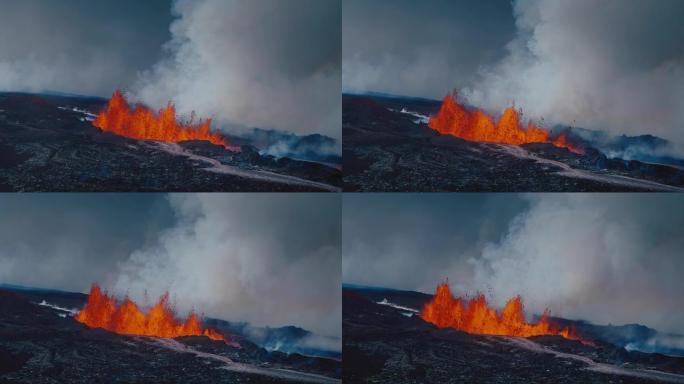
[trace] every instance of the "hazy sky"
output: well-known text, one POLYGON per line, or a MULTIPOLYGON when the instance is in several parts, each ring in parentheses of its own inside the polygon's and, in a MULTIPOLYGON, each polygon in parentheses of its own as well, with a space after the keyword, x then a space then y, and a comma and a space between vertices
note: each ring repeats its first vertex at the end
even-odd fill
POLYGON ((345 0, 343 4, 343 90, 351 92, 379 91, 405 95, 439 98, 456 88, 465 102, 492 112, 498 112, 514 103, 530 117, 548 122, 607 130, 615 134, 654 134, 684 144, 684 43, 683 2, 679 0, 642 1, 638 0, 521 0, 477 1, 471 0, 379 1, 345 0))
POLYGON ((49 90, 62 92, 109 97, 115 88, 127 88, 137 80, 138 73, 154 65, 163 55, 162 45, 171 38, 169 26, 172 21, 171 0, 156 0, 144 1, 132 0, 110 1, 72 0, 51 1, 47 0, 3 0, 0 15, 0 90, 37 91, 49 90))
POLYGON ((437 284, 447 278, 457 294, 484 293, 499 306, 516 294, 522 295, 527 308, 538 314, 548 307, 556 315, 589 320, 598 323, 642 323, 664 331, 684 333, 684 309, 680 303, 684 293, 684 282, 681 278, 684 262, 681 252, 684 246, 684 196, 653 194, 348 194, 343 197, 343 282, 433 292, 437 284))
POLYGON ((345 91, 357 92, 378 91, 410 96, 420 96, 440 99, 448 92, 473 80, 479 67, 503 58, 506 43, 514 36, 515 26, 511 3, 505 0, 486 1, 436 0, 417 1, 407 0, 343 0, 343 87, 345 91))
POLYGON ((340 199, 338 195, 310 194, 36 194, 29 195, 5 194, 0 200, 0 283, 86 292, 94 281, 121 297, 126 294, 142 302, 146 291, 150 298, 156 298, 168 290, 179 311, 194 309, 209 316, 270 326, 297 325, 321 334, 339 337, 341 332, 340 261, 340 199))
POLYGON ((107 97, 117 88, 123 89, 131 100, 144 102, 156 108, 164 106, 170 101, 175 103, 180 113, 214 117, 214 126, 233 132, 250 127, 285 130, 300 134, 321 133, 340 140, 341 98, 341 0, 97 0, 3 0, 0 15, 0 90, 40 92, 46 90, 107 97))

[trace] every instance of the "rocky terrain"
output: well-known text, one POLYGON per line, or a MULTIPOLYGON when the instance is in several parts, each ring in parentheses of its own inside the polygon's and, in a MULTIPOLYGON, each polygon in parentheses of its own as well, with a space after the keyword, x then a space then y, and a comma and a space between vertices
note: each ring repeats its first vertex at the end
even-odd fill
POLYGON ((240 334, 230 334, 230 343, 211 340, 205 337, 184 337, 169 339, 120 335, 100 329, 91 329, 73 319, 71 308, 79 308, 85 302, 85 294, 15 289, 0 289, 0 383, 144 383, 153 382, 176 383, 281 383, 293 382, 340 383, 341 361, 333 359, 269 351, 256 345, 240 334))
MULTIPOLYGON (((0 191, 272 191, 337 191, 342 182, 339 168, 323 162, 332 160, 323 156, 322 161, 298 160, 288 157, 276 157, 259 150, 244 139, 236 140, 242 150, 233 152, 204 141, 169 143, 134 140, 103 132, 91 124, 91 119, 107 104, 105 99, 62 96, 0 93, 0 191)), ((313 144, 322 141, 319 137, 305 138, 290 146, 305 156, 313 144)), ((272 141, 278 139, 261 131, 260 140, 265 136, 272 141)), ((287 140, 293 141, 298 137, 290 135, 287 140)))
POLYGON ((608 157, 595 148, 589 147, 585 155, 578 155, 550 144, 503 145, 465 141, 453 136, 440 134, 427 127, 427 117, 438 112, 440 101, 374 96, 343 95, 343 145, 344 189, 348 191, 512 191, 680 191, 684 190, 684 170, 679 166, 608 157))
POLYGON ((554 336, 522 338, 474 335, 451 329, 439 329, 419 318, 416 311, 432 296, 414 292, 347 287, 343 291, 343 349, 344 369, 343 382, 348 383, 459 383, 468 382, 513 383, 650 383, 662 382, 684 383, 684 357, 675 357, 654 353, 630 352, 625 349, 595 338, 591 345, 554 336))

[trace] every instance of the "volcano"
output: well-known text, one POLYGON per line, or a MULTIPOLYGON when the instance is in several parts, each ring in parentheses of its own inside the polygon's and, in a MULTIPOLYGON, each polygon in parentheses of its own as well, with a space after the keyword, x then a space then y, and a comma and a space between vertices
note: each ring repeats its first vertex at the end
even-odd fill
POLYGON ((111 99, 66 95, 46 94, 0 93, 0 191, 94 191, 211 192, 278 192, 282 191, 339 192, 342 178, 338 156, 328 156, 328 148, 335 147, 335 139, 319 135, 300 136, 273 130, 258 130, 259 134, 230 135, 211 128, 216 124, 209 119, 182 121, 171 104, 157 112, 142 105, 130 106, 121 92, 115 92, 111 99))
POLYGON ((549 130, 539 127, 530 120, 526 128, 522 126, 521 121, 522 112, 511 106, 505 109, 498 121, 494 122, 494 119, 481 110, 470 111, 458 102, 456 93, 445 97, 438 113, 429 118, 428 126, 438 132, 455 136, 466 140, 473 141, 517 145, 533 143, 549 143, 557 147, 565 148, 574 153, 582 155, 585 151, 580 145, 571 143, 564 132, 553 137, 549 130))
POLYGON ((227 149, 236 150, 240 149, 230 145, 226 139, 219 134, 211 132, 211 119, 201 120, 196 124, 192 124, 192 120, 188 123, 178 122, 174 105, 170 104, 156 113, 149 108, 139 103, 132 111, 121 91, 117 90, 112 96, 105 110, 99 113, 93 122, 94 126, 107 132, 111 132, 126 137, 135 139, 174 142, 194 140, 205 140, 214 144, 220 145, 227 149))
MULTIPOLYGON (((426 313, 435 310, 436 303, 445 308, 458 299, 448 300, 448 288, 438 288, 437 295, 375 287, 343 286, 343 336, 344 382, 363 383, 466 383, 471 382, 518 383, 684 383, 684 357, 671 356, 660 353, 647 353, 624 349, 628 340, 615 337, 618 333, 631 338, 629 342, 637 342, 634 337, 640 338, 657 331, 635 333, 632 326, 596 326, 586 322, 576 321, 549 316, 546 320, 550 327, 559 329, 576 327, 581 336, 591 339, 592 343, 584 343, 553 332, 524 337, 503 335, 517 332, 486 332, 470 329, 466 331, 457 328, 449 321, 441 327, 426 319, 426 313)), ((520 329, 542 325, 541 320, 532 324, 523 325, 520 329)), ((497 312, 496 318, 505 319, 506 315, 497 312)), ((479 306, 476 298, 468 304, 479 306)), ((492 318, 492 313, 482 318, 492 318)))
MULTIPOLYGON (((96 288, 88 295, 70 292, 0 285, 0 383, 46 383, 53 382, 76 383, 148 383, 153 382, 176 383, 340 383, 341 363, 339 357, 331 358, 309 353, 285 353, 267 348, 252 341, 251 334, 234 326, 226 329, 224 320, 193 317, 181 320, 173 316, 168 304, 161 300, 149 310, 134 315, 123 309, 132 306, 102 293, 98 296, 96 288), (202 327, 203 323, 210 323, 215 331, 226 337, 222 340, 217 340, 202 332, 210 328, 202 327), (88 322, 102 321, 106 326, 91 326, 83 322, 86 317, 88 322), (145 326, 145 331, 130 328, 131 322, 145 326), (111 313, 111 316, 99 316, 98 313, 111 313), (142 322, 141 314, 147 317, 142 322)), ((255 328, 262 335, 273 333, 288 333, 286 328, 255 328)))
POLYGON ((525 321, 525 315, 522 300, 520 295, 509 300, 501 312, 497 312, 494 308, 490 307, 484 295, 480 294, 470 300, 459 297, 454 297, 447 282, 438 285, 432 300, 425 305, 420 315, 422 319, 435 325, 440 328, 452 328, 470 333, 490 335, 525 337, 548 335, 558 335, 571 340, 580 340, 573 329, 568 327, 561 327, 552 323, 549 319, 551 314, 546 310, 538 322, 532 324, 525 321))
POLYGON ((100 328, 122 334, 171 338, 186 336, 205 336, 213 340, 226 341, 225 336, 213 329, 203 329, 196 313, 191 313, 185 321, 178 320, 169 305, 169 293, 164 294, 154 306, 146 313, 141 310, 136 303, 127 297, 120 304, 112 297, 103 292, 97 284, 92 285, 86 305, 74 318, 78 321, 92 328, 100 328))
POLYGON ((510 106, 498 118, 471 106, 463 105, 451 94, 442 101, 380 94, 351 95, 346 93, 343 97, 343 140, 344 190, 351 192, 440 192, 457 191, 480 192, 494 191, 509 192, 639 192, 684 191, 684 159, 661 155, 676 146, 666 140, 647 135, 628 137, 613 137, 604 132, 562 125, 546 128, 531 121, 524 121, 520 111, 510 106))

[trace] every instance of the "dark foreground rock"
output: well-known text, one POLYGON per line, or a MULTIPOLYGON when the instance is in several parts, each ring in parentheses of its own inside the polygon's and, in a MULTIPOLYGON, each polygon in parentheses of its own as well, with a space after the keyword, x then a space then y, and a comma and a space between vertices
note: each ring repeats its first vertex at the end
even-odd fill
POLYGON ((185 191, 189 192, 210 191, 330 191, 341 185, 341 170, 322 163, 262 155, 247 143, 242 143, 242 151, 234 152, 208 142, 187 142, 169 145, 130 139, 103 132, 91 124, 92 117, 105 106, 107 100, 95 98, 51 96, 9 93, 0 93, 0 191, 185 191))

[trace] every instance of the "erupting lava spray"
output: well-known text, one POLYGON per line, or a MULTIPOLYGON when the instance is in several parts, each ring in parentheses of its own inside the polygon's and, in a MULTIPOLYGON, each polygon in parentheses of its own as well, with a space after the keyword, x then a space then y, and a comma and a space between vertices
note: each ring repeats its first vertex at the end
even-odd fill
POLYGON ((76 320, 92 328, 102 328, 117 333, 130 335, 151 336, 166 338, 171 338, 183 336, 205 336, 211 339, 226 341, 225 337, 216 330, 202 328, 198 315, 193 312, 184 322, 176 318, 168 303, 169 297, 168 293, 164 294, 157 303, 146 313, 140 310, 136 303, 127 297, 119 304, 110 296, 103 292, 97 284, 92 285, 86 306, 75 316, 76 320))
POLYGON ((522 299, 518 296, 509 300, 503 310, 499 313, 488 305, 484 295, 480 294, 470 300, 453 296, 447 283, 441 283, 437 288, 433 299, 425 305, 420 315, 422 319, 435 325, 440 328, 454 328, 468 333, 492 335, 525 337, 547 335, 558 335, 568 339, 581 340, 573 329, 569 327, 560 328, 549 321, 550 313, 546 310, 537 323, 526 323, 522 299))
POLYGON ((234 149, 222 135, 210 131, 211 119, 201 120, 196 124, 191 121, 187 123, 181 123, 177 121, 175 107, 171 104, 156 113, 142 104, 138 104, 132 110, 121 92, 117 90, 113 94, 105 111, 101 112, 93 122, 93 125, 105 131, 126 137, 136 139, 175 142, 191 140, 205 140, 217 145, 221 145, 227 149, 234 149))
POLYGON ((493 119, 481 110, 470 111, 458 103, 455 95, 447 95, 444 99, 438 114, 430 118, 428 125, 434 130, 444 134, 449 134, 466 140, 517 145, 528 143, 550 143, 558 147, 566 148, 574 153, 584 154, 584 149, 570 142, 564 132, 552 138, 548 130, 537 126, 530 120, 526 128, 522 126, 520 119, 521 113, 512 107, 506 108, 499 120, 495 123, 493 119))

